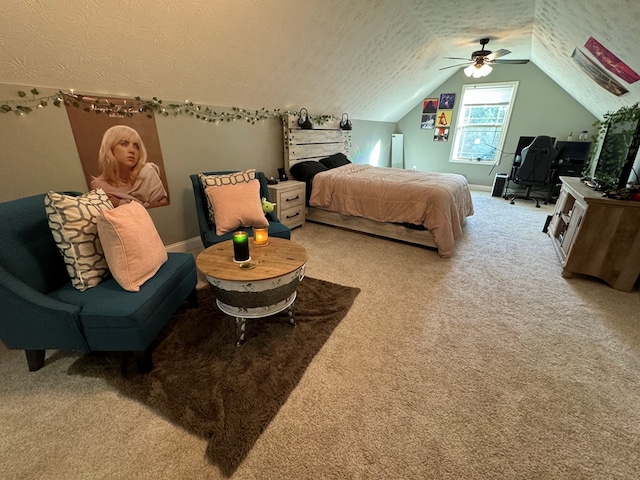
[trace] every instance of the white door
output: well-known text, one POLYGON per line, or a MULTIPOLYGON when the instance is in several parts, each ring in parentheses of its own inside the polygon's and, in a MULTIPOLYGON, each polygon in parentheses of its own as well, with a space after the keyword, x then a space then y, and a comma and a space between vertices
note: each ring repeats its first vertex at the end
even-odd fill
POLYGON ((404 161, 403 134, 392 134, 391 151, 391 166, 394 168, 404 168, 404 161))

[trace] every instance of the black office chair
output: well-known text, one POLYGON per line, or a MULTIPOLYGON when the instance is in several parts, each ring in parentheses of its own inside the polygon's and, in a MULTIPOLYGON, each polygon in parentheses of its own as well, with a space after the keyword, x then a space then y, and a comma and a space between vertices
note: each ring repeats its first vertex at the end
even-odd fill
POLYGON ((552 139, 548 136, 537 136, 530 145, 522 149, 522 159, 520 165, 514 169, 511 180, 516 184, 526 187, 524 195, 505 195, 505 198, 509 198, 512 205, 516 199, 522 199, 531 200, 536 202, 536 208, 540 207, 539 201, 543 199, 546 205, 548 194, 545 190, 545 198, 539 198, 531 195, 533 187, 543 187, 547 185, 549 181, 551 165, 557 154, 557 150, 554 148, 552 139))

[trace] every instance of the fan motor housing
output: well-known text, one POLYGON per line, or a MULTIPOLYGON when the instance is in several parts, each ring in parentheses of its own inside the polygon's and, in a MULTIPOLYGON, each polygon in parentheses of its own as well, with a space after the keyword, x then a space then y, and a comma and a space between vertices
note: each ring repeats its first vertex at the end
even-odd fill
POLYGON ((491 54, 492 52, 493 51, 486 50, 482 49, 484 50, 474 51, 472 54, 471 59, 474 60, 478 57, 483 57, 491 54))

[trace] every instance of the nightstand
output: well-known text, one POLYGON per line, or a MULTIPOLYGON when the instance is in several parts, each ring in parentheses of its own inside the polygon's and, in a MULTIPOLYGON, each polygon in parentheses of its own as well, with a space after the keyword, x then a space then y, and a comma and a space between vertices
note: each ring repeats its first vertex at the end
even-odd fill
POLYGON ((305 222, 305 183, 294 180, 282 181, 275 185, 268 185, 270 200, 276 204, 275 209, 276 216, 282 223, 290 228, 294 228, 299 226, 303 226, 305 222))

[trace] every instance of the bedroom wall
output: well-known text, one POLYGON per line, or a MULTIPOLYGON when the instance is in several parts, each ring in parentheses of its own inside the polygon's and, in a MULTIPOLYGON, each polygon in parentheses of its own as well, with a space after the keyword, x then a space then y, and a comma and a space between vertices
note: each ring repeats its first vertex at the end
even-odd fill
POLYGON ((360 164, 370 164, 382 167, 391 167, 391 142, 392 134, 396 133, 397 125, 395 122, 377 122, 356 120, 352 120, 353 128, 351 132, 351 136, 350 157, 353 162, 360 164))
MULTIPOLYGON (((155 116, 171 201, 169 206, 151 209, 150 213, 166 246, 199 236, 191 183, 188 175, 203 171, 254 168, 265 172, 267 176, 277 177, 277 169, 283 165, 283 147, 281 121, 276 117, 251 125, 243 121, 218 124, 206 123, 186 116, 166 117, 155 116)), ((0 115, 0 135, 2 150, 0 174, 0 202, 53 190, 75 190, 84 192, 88 190, 66 109, 50 105, 45 108, 34 110, 31 114, 18 116, 11 112, 0 115)), ((395 124, 353 120, 351 158, 358 163, 368 163, 373 150, 379 145, 381 166, 389 165, 391 135, 395 129, 395 124)), ((0 84, 0 100, 17 100, 17 90, 30 91, 33 86, 0 84)), ((41 96, 53 94, 58 90, 39 88, 41 96)))
POLYGON ((506 153, 514 151, 520 136, 547 135, 565 140, 571 131, 576 139, 580 131, 588 129, 590 137, 595 130, 592 125, 597 119, 563 90, 536 66, 530 63, 525 65, 497 65, 489 76, 482 79, 471 79, 465 76, 461 69, 428 97, 438 97, 442 93, 456 93, 451 132, 448 142, 433 142, 433 130, 420 129, 423 99, 404 117, 398 123, 398 131, 404 134, 405 144, 405 165, 409 168, 416 164, 416 170, 458 173, 464 175, 471 184, 491 186, 496 173, 509 173, 514 155, 506 153), (500 164, 494 167, 480 164, 466 164, 449 162, 462 87, 464 84, 505 82, 519 80, 518 88, 500 164))

